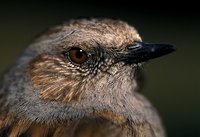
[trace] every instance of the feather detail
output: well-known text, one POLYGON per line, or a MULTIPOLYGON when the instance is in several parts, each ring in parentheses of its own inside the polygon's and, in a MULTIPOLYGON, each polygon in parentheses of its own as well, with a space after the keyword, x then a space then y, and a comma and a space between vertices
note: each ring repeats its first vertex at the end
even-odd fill
POLYGON ((46 137, 47 136, 49 131, 49 127, 47 125, 35 124, 36 125, 32 125, 30 131, 31 137, 46 137))
POLYGON ((32 87, 40 91, 40 98, 48 100, 60 101, 65 102, 69 102, 73 100, 77 100, 81 93, 80 87, 81 88, 83 88, 84 83, 79 79, 74 79, 70 77, 75 73, 74 69, 73 65, 70 65, 65 62, 66 59, 60 56, 45 54, 41 54, 43 55, 40 55, 30 62, 30 66, 29 69, 28 74, 32 87))
POLYGON ((13 125, 11 130, 8 136, 9 137, 17 137, 21 135, 22 133, 26 132, 29 127, 30 127, 31 123, 27 121, 19 121, 13 125))

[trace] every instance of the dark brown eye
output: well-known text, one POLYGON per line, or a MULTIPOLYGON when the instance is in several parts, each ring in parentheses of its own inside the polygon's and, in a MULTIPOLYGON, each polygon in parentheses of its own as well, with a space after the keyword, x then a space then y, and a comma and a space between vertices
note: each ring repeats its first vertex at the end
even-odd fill
POLYGON ((79 64, 81 64, 87 61, 88 60, 88 56, 86 52, 80 48, 76 47, 71 48, 68 52, 69 52, 69 57, 72 62, 79 64))

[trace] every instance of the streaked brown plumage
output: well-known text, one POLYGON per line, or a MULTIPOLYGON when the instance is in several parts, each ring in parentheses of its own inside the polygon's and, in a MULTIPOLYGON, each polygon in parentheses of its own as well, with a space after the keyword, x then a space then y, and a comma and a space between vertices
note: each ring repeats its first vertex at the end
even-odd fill
POLYGON ((157 57, 168 53, 174 50, 172 46, 168 45, 155 45, 142 43, 139 35, 135 29, 123 21, 107 19, 80 19, 69 21, 61 25, 56 26, 52 28, 31 43, 14 65, 4 77, 2 87, 0 87, 0 136, 5 137, 22 137, 26 136, 35 137, 133 137, 165 137, 164 130, 156 111, 146 99, 136 91, 138 85, 136 71, 140 68, 140 64, 149 59, 157 57))

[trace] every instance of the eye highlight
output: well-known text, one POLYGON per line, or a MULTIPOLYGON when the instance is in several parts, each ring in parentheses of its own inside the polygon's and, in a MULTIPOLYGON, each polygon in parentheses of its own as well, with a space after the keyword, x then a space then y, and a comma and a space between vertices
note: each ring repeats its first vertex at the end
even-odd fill
POLYGON ((77 64, 81 64, 87 61, 88 60, 88 56, 86 52, 80 48, 76 47, 72 47, 74 48, 70 48, 68 51, 68 56, 70 60, 71 61, 77 64))

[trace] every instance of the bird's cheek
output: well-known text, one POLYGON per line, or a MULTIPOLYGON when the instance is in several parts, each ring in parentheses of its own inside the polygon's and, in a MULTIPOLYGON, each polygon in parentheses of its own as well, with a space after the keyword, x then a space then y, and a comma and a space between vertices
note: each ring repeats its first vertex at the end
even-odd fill
POLYGON ((66 63, 60 58, 55 56, 44 54, 46 55, 41 55, 35 58, 29 65, 30 65, 28 73, 29 80, 32 87, 40 92, 40 98, 42 99, 54 101, 69 102, 78 99, 81 93, 79 89, 81 89, 82 84, 73 79, 70 76, 71 73, 65 71, 67 67, 68 66, 62 65, 66 63))

